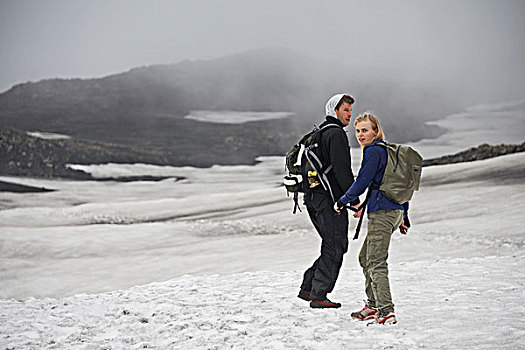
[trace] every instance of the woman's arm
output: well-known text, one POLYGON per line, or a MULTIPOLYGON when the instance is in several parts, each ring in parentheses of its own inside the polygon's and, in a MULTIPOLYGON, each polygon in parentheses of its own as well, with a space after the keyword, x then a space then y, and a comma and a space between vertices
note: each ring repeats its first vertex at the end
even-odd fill
POLYGON ((366 191, 375 176, 380 165, 381 158, 380 153, 380 149, 377 147, 369 147, 364 150, 363 161, 357 177, 355 181, 345 194, 339 199, 338 204, 345 205, 353 201, 366 191))

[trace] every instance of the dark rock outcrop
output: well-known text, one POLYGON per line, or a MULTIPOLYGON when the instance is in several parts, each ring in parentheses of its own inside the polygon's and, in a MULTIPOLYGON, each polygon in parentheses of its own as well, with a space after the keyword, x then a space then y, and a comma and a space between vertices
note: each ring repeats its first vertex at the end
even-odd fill
POLYGON ((457 153, 453 155, 449 155, 431 159, 425 159, 423 162, 423 166, 441 165, 464 162, 467 162, 485 159, 525 151, 525 142, 517 145, 504 145, 506 144, 496 145, 482 144, 477 147, 474 147, 468 150, 457 153))
POLYGON ((39 192, 49 192, 54 191, 54 190, 41 187, 36 187, 19 184, 9 182, 5 181, 0 181, 0 192, 11 192, 18 193, 39 192))
POLYGON ((160 164, 168 162, 160 155, 135 150, 125 146, 90 142, 85 142, 65 139, 59 140, 46 140, 28 135, 24 132, 12 129, 0 128, 0 174, 6 176, 21 176, 51 178, 61 177, 82 180, 92 180, 91 174, 69 168, 66 164, 98 164, 112 162, 150 162, 160 164))

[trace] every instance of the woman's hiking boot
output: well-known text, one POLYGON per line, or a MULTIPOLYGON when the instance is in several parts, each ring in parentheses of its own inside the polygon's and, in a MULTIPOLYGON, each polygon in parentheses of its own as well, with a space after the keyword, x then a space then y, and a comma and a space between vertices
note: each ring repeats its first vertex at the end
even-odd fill
POLYGON ((383 312, 381 311, 374 316, 374 321, 371 322, 367 325, 377 324, 379 325, 396 324, 397 322, 394 312, 383 312))
POLYGON ((374 318, 375 315, 379 312, 376 308, 370 307, 368 303, 365 300, 365 307, 359 311, 358 311, 351 313, 351 317, 355 319, 362 320, 368 320, 374 318))

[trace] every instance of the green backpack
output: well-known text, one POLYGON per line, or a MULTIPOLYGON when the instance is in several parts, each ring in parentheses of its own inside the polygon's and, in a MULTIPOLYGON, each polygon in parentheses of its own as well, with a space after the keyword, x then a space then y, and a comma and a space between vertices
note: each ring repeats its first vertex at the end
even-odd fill
MULTIPOLYGON (((409 146, 391 143, 387 143, 383 141, 375 144, 386 149, 387 153, 387 163, 382 180, 381 184, 372 183, 367 193, 366 198, 358 209, 349 208, 356 212, 366 207, 372 189, 378 189, 389 199, 399 204, 407 202, 412 198, 414 191, 419 190, 420 181, 422 173, 422 156, 415 150, 409 146)), ((358 238, 362 222, 364 215, 361 215, 353 240, 358 238)))
POLYGON ((379 190, 389 199, 400 204, 407 202, 412 198, 414 191, 419 190, 420 181, 422 173, 422 156, 415 150, 409 146, 391 143, 385 143, 379 142, 376 144, 386 148, 388 159, 381 185, 379 186, 379 190))

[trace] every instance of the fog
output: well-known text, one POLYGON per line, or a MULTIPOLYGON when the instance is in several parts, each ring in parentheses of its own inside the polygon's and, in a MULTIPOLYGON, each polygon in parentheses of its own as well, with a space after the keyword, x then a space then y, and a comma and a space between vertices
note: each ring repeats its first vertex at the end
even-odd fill
POLYGON ((0 1, 0 7, 0 91, 5 91, 15 84, 47 78, 100 77, 128 70, 134 67, 173 63, 185 60, 207 60, 240 52, 273 46, 291 48, 323 60, 326 64, 359 71, 362 76, 378 77, 455 88, 464 93, 468 103, 495 102, 522 98, 525 85, 525 46, 521 37, 525 30, 525 2, 510 0, 504 1, 476 0, 444 1, 326 1, 322 3, 298 1, 217 1, 203 0, 179 2, 165 1, 78 1, 74 0, 40 1, 0 1))

